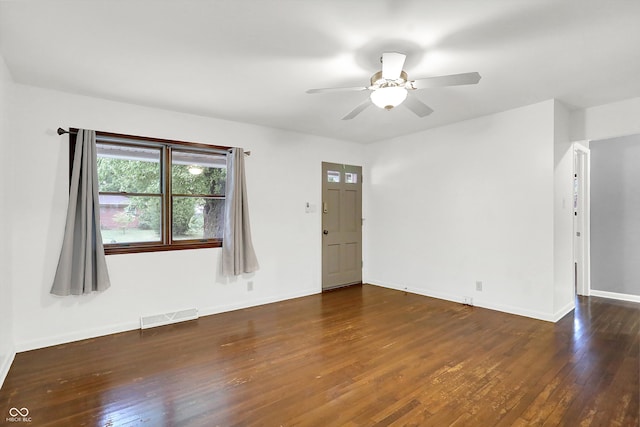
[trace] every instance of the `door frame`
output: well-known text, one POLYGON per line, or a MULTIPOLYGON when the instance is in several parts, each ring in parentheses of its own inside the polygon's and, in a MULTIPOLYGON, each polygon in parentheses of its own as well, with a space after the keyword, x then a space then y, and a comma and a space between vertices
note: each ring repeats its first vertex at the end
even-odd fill
POLYGON ((577 211, 582 213, 582 224, 580 225, 577 216, 574 212, 573 229, 573 249, 574 271, 574 280, 576 284, 576 294, 589 297, 591 288, 590 265, 590 170, 591 172, 589 141, 581 141, 573 143, 574 169, 574 179, 577 178, 578 182, 578 188, 577 211), (579 232, 581 239, 576 238, 579 232))

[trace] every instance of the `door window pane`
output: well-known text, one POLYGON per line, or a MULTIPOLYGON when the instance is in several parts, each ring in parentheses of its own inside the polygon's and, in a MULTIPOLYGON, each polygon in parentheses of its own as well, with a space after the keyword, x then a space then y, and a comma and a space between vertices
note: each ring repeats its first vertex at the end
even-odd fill
POLYGON ((332 183, 340 183, 340 172, 338 171, 327 171, 327 182, 332 183))
POLYGON ((345 183, 349 183, 354 184, 358 183, 358 174, 356 173, 352 173, 346 172, 345 175, 345 183))

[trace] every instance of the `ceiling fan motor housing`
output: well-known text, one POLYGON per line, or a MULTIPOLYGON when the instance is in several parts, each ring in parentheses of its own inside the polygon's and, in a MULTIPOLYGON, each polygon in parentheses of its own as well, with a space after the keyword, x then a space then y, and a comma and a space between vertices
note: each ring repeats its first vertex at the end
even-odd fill
POLYGON ((402 86, 407 82, 408 78, 406 71, 401 71, 399 79, 394 80, 390 80, 382 78, 382 71, 378 71, 370 78, 371 86, 376 89, 384 87, 395 86, 402 86))

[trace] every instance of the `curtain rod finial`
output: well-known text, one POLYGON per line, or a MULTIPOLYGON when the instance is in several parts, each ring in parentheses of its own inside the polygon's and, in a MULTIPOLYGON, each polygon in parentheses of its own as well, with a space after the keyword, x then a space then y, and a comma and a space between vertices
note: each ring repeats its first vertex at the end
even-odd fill
POLYGON ((66 133, 70 133, 69 132, 60 127, 57 130, 57 134, 60 135, 62 135, 66 133))

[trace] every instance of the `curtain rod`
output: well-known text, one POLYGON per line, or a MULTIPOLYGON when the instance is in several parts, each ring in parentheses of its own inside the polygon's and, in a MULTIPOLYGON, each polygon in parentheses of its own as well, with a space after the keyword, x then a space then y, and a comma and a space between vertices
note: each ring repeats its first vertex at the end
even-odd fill
MULTIPOLYGON (((61 127, 60 126, 57 130, 57 134, 59 135, 68 134, 77 134, 77 132, 75 131, 70 131, 66 130, 61 127)), ((251 155, 251 151, 246 151, 243 153, 247 156, 249 156, 251 155)))

